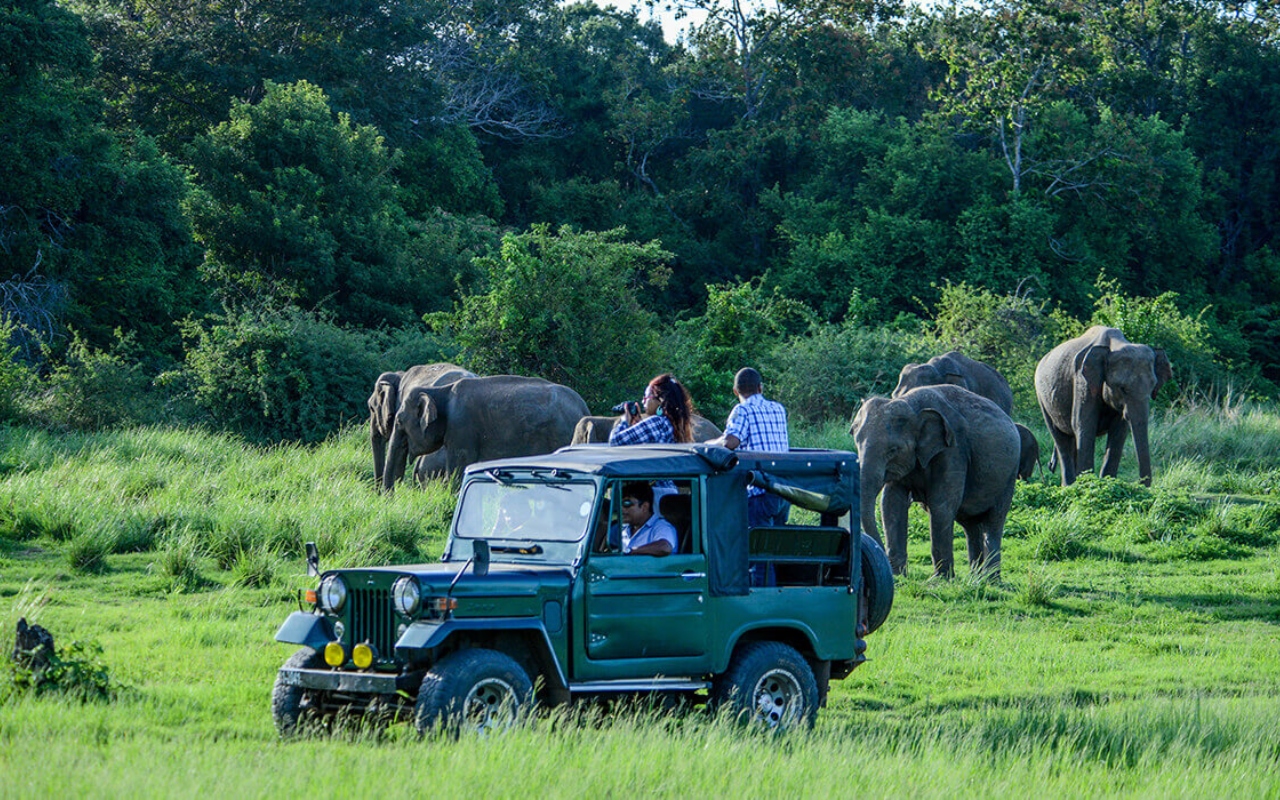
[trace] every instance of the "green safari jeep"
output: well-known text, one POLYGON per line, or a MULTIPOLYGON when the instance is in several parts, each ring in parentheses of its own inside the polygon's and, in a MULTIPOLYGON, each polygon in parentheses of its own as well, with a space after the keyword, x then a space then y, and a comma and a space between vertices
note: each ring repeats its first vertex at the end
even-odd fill
POLYGON ((419 731, 439 727, 484 729, 508 725, 534 702, 552 705, 589 697, 656 692, 664 700, 701 701, 772 728, 811 725, 833 679, 844 678, 866 658, 864 637, 882 624, 892 605, 894 579, 879 543, 859 532, 857 455, 842 451, 739 452, 698 444, 614 447, 580 444, 547 455, 482 462, 467 469, 440 564, 366 567, 325 571, 308 599, 313 608, 292 613, 275 635, 278 641, 302 646, 278 671, 272 699, 274 721, 282 735, 335 714, 412 718, 419 731), (668 556, 624 554, 621 539, 623 485, 638 480, 654 485, 658 512, 678 530, 678 547, 668 556), (758 486, 792 502, 791 525, 748 529, 747 487, 758 486))

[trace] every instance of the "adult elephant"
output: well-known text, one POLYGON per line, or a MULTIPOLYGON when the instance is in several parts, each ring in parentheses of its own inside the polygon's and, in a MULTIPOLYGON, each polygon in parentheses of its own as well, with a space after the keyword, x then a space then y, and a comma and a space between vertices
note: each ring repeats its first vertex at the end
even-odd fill
POLYGON ((1039 361, 1035 374, 1035 386, 1041 411, 1054 442, 1056 462, 1062 466, 1062 485, 1071 485, 1079 474, 1093 470, 1097 436, 1106 434, 1106 446, 1101 475, 1116 477, 1126 437, 1132 431, 1141 482, 1149 487, 1152 475, 1149 440, 1150 402, 1172 375, 1171 365, 1164 351, 1128 341, 1119 329, 1096 325, 1080 336, 1058 345, 1039 361))
POLYGON ((924 364, 910 363, 902 368, 897 386, 892 393, 892 397, 899 397, 912 389, 924 386, 949 385, 959 386, 992 401, 1008 415, 1012 415, 1013 393, 1007 381, 999 371, 987 364, 973 359, 955 350, 934 357, 924 364))
POLYGON ((383 485, 389 491, 404 474, 407 459, 446 450, 441 470, 454 475, 476 461, 552 452, 570 442, 576 422, 589 411, 579 394, 568 387, 538 378, 503 375, 462 379, 445 386, 418 386, 403 391, 390 443, 390 449, 383 485))
MULTIPOLYGON (((923 386, 950 385, 960 386, 992 401, 1007 414, 1012 415, 1013 393, 1007 381, 1000 372, 986 363, 970 358, 954 350, 931 359, 924 364, 914 363, 905 365, 900 372, 898 384, 891 395, 896 398, 915 388, 923 386)), ((1023 425, 1015 423, 1021 439, 1018 477, 1025 480, 1031 477, 1040 459, 1039 443, 1032 432, 1023 425)))
MULTIPOLYGON (((612 430, 621 417, 614 416, 598 416, 592 415, 581 418, 575 426, 571 444, 598 443, 607 443, 612 430)), ((690 424, 694 442, 704 442, 717 438, 721 435, 721 430, 712 422, 704 417, 695 414, 691 417, 690 424)))
POLYGON ((474 373, 451 363, 441 362, 414 366, 404 371, 384 372, 376 379, 373 391, 367 401, 370 417, 370 439, 374 465, 375 480, 381 484, 383 480, 387 443, 392 439, 396 413, 399 408, 402 392, 417 386, 435 386, 446 385, 465 377, 477 377, 474 373))
POLYGON ((908 508, 913 499, 928 508, 934 575, 950 577, 954 574, 953 542, 955 522, 959 522, 966 534, 970 568, 999 579, 1000 551, 1005 521, 1011 506, 1021 447, 1019 434, 1009 416, 992 401, 955 385, 914 388, 895 398, 872 397, 864 401, 854 417, 850 431, 855 439, 861 464, 861 508, 863 532, 882 542, 876 523, 875 502, 882 489, 881 509, 890 564, 895 573, 906 574, 908 508))

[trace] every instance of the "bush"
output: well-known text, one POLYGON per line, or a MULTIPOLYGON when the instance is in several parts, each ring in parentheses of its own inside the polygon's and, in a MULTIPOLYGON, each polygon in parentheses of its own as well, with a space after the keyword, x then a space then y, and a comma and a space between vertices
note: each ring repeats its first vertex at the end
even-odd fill
POLYGON ((161 400, 142 364, 134 342, 134 334, 117 331, 115 344, 107 351, 100 351, 87 344, 78 334, 74 334, 64 363, 55 366, 31 405, 31 414, 35 421, 57 428, 85 431, 156 422, 160 417, 161 400))
POLYGON ((1202 309, 1194 318, 1185 314, 1177 306, 1178 293, 1166 292, 1154 298, 1128 297, 1121 294, 1116 282, 1100 278, 1097 285, 1100 295, 1095 303, 1095 309, 1091 324, 1119 328, 1129 340, 1165 350, 1173 367, 1175 385, 1185 387, 1199 383, 1227 385, 1230 377, 1226 368, 1216 363, 1218 352, 1212 341, 1211 329, 1204 319, 1209 308, 1202 309))
POLYGON ((454 312, 427 315, 437 332, 449 331, 461 345, 463 362, 480 374, 506 373, 541 377, 575 388, 591 408, 598 410, 634 396, 653 376, 669 369, 659 350, 656 319, 638 300, 644 290, 665 285, 670 270, 664 264, 671 256, 654 242, 641 245, 624 241, 625 229, 579 233, 566 226, 554 232, 547 225, 535 225, 528 233, 504 237, 499 255, 476 260, 488 273, 488 292, 464 295, 454 312))
POLYGON ((366 416, 365 397, 380 368, 378 334, 339 327, 325 314, 267 305, 252 309, 232 310, 204 321, 187 320, 181 327, 188 346, 184 370, 164 376, 165 383, 187 384, 197 405, 219 426, 259 442, 301 441, 318 442, 339 429, 343 423, 366 416))
POLYGON ((14 660, 3 659, 4 666, 0 671, 0 704, 21 694, 32 693, 38 695, 59 692, 84 702, 92 700, 110 700, 113 696, 108 667, 101 659, 102 649, 95 643, 84 643, 76 641, 64 648, 56 648, 45 666, 36 671, 14 660))
POLYGON ((813 312, 801 303, 787 298, 778 290, 766 291, 758 279, 737 284, 708 286, 707 310, 703 315, 676 323, 675 330, 665 348, 674 360, 674 371, 689 390, 701 414, 719 422, 724 420, 735 402, 732 392, 734 374, 743 367, 753 366, 762 370, 766 395, 774 394, 776 376, 765 362, 780 342, 809 330, 815 320, 813 312))
POLYGON ((0 424, 17 420, 21 417, 19 397, 28 386, 32 376, 30 368, 20 359, 21 348, 16 340, 20 326, 0 311, 0 424))
POLYGON ((813 422, 835 418, 849 420, 864 397, 874 394, 889 394, 896 385, 899 372, 904 363, 928 359, 926 342, 920 337, 885 328, 868 328, 851 323, 819 325, 805 335, 791 337, 775 346, 765 359, 761 367, 770 378, 773 398, 783 403, 791 416, 813 422))
POLYGON ((1045 313, 1044 304, 1032 301, 1029 294, 997 295, 985 289, 949 283, 943 287, 930 332, 936 343, 934 356, 953 349, 993 367, 1005 377, 1014 393, 1015 407, 1029 413, 1038 407, 1034 387, 1034 372, 1039 359, 1062 340, 1075 333, 1072 322, 1059 315, 1045 313))

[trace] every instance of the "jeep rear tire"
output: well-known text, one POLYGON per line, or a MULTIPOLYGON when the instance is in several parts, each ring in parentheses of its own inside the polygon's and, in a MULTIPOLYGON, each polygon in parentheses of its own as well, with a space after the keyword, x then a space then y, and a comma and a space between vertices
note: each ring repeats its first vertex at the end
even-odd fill
POLYGON ((875 539, 863 532, 861 542, 861 559, 864 594, 867 604, 867 633, 875 632, 886 620, 892 607, 894 596, 894 580, 892 570, 885 551, 875 539))
POLYGON ((453 732, 468 730, 484 733, 501 730, 512 726, 533 702, 532 684, 526 671, 511 657, 498 651, 477 648, 458 651, 443 658, 424 675, 415 710, 415 725, 420 735, 432 729, 444 729, 453 732))
POLYGON ((749 725, 757 725, 770 730, 783 731, 796 727, 813 727, 819 703, 819 693, 816 678, 810 665, 797 650, 781 642, 761 641, 745 643, 738 648, 728 669, 715 683, 712 691, 713 709, 729 709, 734 718, 749 725))
MULTIPOLYGON (((308 724, 319 720, 320 714, 315 691, 282 682, 282 677, 278 673, 272 694, 272 713, 278 731, 281 736, 288 737, 300 733, 308 724)), ((324 664, 321 656, 314 649, 304 647, 293 655, 282 665, 282 669, 304 669, 323 668, 324 664)))

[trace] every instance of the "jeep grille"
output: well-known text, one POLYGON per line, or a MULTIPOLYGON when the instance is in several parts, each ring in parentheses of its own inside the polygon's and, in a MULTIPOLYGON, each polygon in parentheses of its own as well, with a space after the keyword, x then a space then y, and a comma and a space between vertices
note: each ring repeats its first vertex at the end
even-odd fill
POLYGON ((370 642, 376 650, 380 661, 393 661, 395 657, 394 646, 396 641, 395 630, 396 624, 389 589, 356 589, 352 588, 349 599, 352 643, 370 642))

